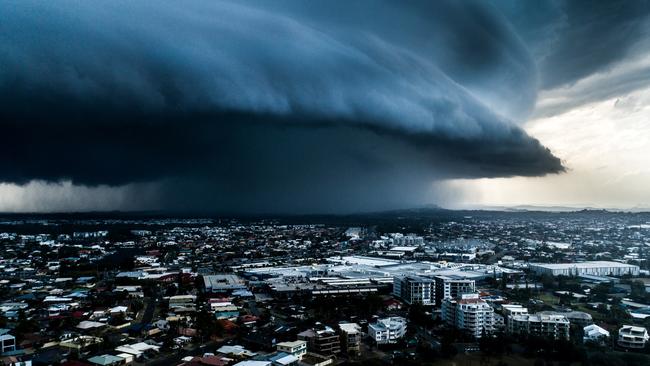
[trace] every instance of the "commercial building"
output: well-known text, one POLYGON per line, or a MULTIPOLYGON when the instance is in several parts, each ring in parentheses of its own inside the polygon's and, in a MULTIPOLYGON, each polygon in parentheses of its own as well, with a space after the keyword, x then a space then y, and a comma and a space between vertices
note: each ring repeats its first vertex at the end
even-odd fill
POLYGON ((209 275, 203 276, 205 291, 213 293, 226 293, 238 290, 246 290, 246 285, 242 278, 236 275, 228 274, 222 274, 218 275, 209 275))
POLYGON ((442 303, 442 319, 448 325, 467 332, 476 338, 480 338, 484 332, 489 333, 493 332, 494 328, 494 310, 487 302, 479 298, 479 294, 463 294, 459 297, 454 299, 450 298, 444 299, 442 303))
POLYGON ((629 325, 625 325, 619 329, 618 341, 618 345, 625 348, 634 349, 643 349, 650 338, 647 329, 643 327, 633 326, 629 325))
POLYGON ((403 277, 395 277, 394 281, 393 294, 409 304, 415 304, 430 305, 432 304, 434 288, 432 279, 418 276, 405 276, 403 277))
POLYGON ((464 294, 470 294, 475 292, 475 280, 469 279, 459 276, 450 275, 448 276, 435 276, 434 279, 435 285, 434 294, 436 306, 440 306, 443 300, 447 298, 457 298, 464 294))
POLYGON ((529 263, 529 269, 539 275, 544 274, 548 274, 554 276, 564 275, 565 276, 579 276, 583 275, 604 276, 619 276, 628 275, 639 276, 639 266, 610 261, 592 261, 590 262, 564 263, 529 263))
POLYGON ((407 322, 405 318, 399 317, 389 317, 380 319, 375 323, 370 324, 368 327, 368 335, 378 344, 393 344, 398 342, 406 334, 407 322))
POLYGON ((569 340, 569 334, 570 322, 564 315, 552 314, 544 314, 538 313, 536 314, 526 314, 514 315, 508 318, 507 325, 507 329, 508 333, 518 335, 530 335, 558 340, 562 339, 569 340))

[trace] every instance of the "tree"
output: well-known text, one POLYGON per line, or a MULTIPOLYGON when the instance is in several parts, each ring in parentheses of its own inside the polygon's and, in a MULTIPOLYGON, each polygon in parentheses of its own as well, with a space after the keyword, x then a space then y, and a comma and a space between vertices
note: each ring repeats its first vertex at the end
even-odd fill
POLYGON ((648 293, 646 292, 644 283, 640 281, 633 281, 630 283, 631 289, 631 293, 630 295, 633 300, 638 301, 645 301, 648 297, 648 293))
POLYGON ((554 280, 552 276, 549 274, 545 273, 541 275, 540 280, 540 281, 542 285, 545 290, 551 290, 555 287, 554 284, 554 280))
POLYGON ((16 326, 14 330, 15 330, 17 338, 21 339, 25 334, 37 331, 40 329, 36 320, 32 318, 27 318, 26 313, 21 308, 18 313, 18 317, 16 326))

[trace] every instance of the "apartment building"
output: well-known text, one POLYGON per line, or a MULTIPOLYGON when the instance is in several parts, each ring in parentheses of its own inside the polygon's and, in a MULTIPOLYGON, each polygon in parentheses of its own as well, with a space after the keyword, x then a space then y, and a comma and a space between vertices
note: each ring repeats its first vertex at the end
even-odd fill
POLYGON ((395 277, 394 281, 393 294, 404 301, 409 304, 416 304, 429 305, 433 304, 434 292, 435 289, 432 280, 428 278, 417 276, 404 276, 400 277, 395 277))
POLYGON ((509 317, 507 324, 507 329, 508 333, 518 335, 530 335, 554 339, 558 340, 561 339, 569 340, 569 334, 570 322, 564 315, 536 313, 537 314, 520 314, 509 317))
POLYGON ((406 334, 407 322, 405 318, 399 317, 389 317, 380 319, 375 323, 370 324, 368 327, 368 335, 378 344, 393 344, 398 342, 406 334))
POLYGON ((475 287, 475 280, 467 279, 460 276, 455 276, 452 275, 448 276, 434 276, 434 294, 436 306, 440 306, 445 298, 457 298, 464 294, 470 294, 476 292, 475 287))
POLYGON ((618 345, 625 348, 634 349, 641 349, 645 347, 650 337, 646 328, 642 327, 635 326, 629 325, 623 325, 619 330, 618 341, 618 345))
POLYGON ((359 352, 360 348, 361 342, 363 335, 361 328, 357 323, 340 323, 339 326, 341 337, 341 343, 343 351, 349 353, 355 353, 359 352))
POLYGON ((325 355, 339 354, 341 350, 341 346, 339 334, 330 327, 328 326, 310 329, 298 334, 298 339, 307 342, 307 349, 312 352, 325 355))
POLYGON ((467 332, 476 338, 480 338, 484 332, 491 333, 494 329, 494 310, 487 302, 479 298, 479 294, 462 294, 460 297, 444 299, 442 303, 442 319, 448 325, 467 332))
POLYGON ((505 319, 506 318, 511 317, 517 315, 521 315, 528 314, 528 309, 525 307, 519 304, 505 304, 501 306, 505 319))

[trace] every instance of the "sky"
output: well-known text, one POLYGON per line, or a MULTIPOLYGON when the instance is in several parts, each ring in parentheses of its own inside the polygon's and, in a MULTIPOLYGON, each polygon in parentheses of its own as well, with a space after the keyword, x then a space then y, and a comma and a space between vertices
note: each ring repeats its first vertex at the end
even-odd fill
POLYGON ((369 211, 436 204, 446 207, 525 204, 625 208, 650 206, 650 120, 650 1, 638 0, 598 2, 573 0, 541 1, 493 0, 387 1, 377 0, 304 2, 298 0, 258 1, 61 1, 54 3, 25 0, 0 2, 0 50, 0 211, 31 212, 106 210, 153 210, 231 213, 325 213, 369 211))

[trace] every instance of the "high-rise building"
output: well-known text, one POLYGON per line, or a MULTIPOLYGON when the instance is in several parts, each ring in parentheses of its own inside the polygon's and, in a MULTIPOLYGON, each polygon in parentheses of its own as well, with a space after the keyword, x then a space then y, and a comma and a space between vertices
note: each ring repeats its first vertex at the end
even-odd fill
POLYGON ((404 276, 402 277, 395 277, 394 281, 393 294, 409 304, 416 304, 429 305, 433 304, 433 298, 435 289, 432 280, 428 278, 417 276, 404 276))
POLYGON ((442 301, 442 319, 448 325, 467 332, 476 338, 480 338, 484 332, 489 333, 493 332, 494 328, 494 310, 487 302, 479 298, 479 294, 463 294, 459 297, 455 298, 447 298, 442 301))

